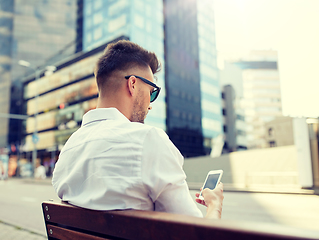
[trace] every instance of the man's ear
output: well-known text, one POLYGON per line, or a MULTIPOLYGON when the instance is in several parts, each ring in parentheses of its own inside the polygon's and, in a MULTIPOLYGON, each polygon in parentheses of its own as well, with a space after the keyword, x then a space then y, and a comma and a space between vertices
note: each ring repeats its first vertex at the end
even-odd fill
POLYGON ((136 81, 137 83, 135 76, 131 76, 127 81, 127 83, 128 89, 130 93, 132 96, 135 95, 136 85, 136 81))

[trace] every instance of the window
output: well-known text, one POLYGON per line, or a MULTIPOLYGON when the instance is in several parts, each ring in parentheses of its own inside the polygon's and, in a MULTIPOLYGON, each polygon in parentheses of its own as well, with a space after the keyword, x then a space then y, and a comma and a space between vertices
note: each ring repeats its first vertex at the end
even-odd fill
POLYGON ((96 25, 102 22, 103 21, 103 17, 101 12, 94 14, 93 18, 93 22, 95 26, 96 25))
POLYGON ((94 3, 94 9, 97 10, 102 8, 102 0, 95 0, 94 3))
POLYGON ((125 26, 126 22, 126 15, 121 15, 121 16, 113 20, 109 21, 108 28, 108 32, 110 32, 110 33, 115 31, 119 29, 124 26, 125 26))
POLYGON ((246 133, 245 132, 241 130, 237 130, 237 135, 244 136, 246 136, 246 133))
POLYGON ((101 38, 102 36, 102 28, 100 27, 96 29, 95 28, 94 35, 94 40, 97 40, 101 38))
POLYGON ((89 17, 87 17, 86 20, 86 28, 88 29, 92 27, 92 19, 89 17))
POLYGON ((91 15, 92 11, 92 8, 90 3, 87 3, 86 7, 85 5, 85 11, 86 15, 91 15))
POLYGON ((92 40, 92 37, 90 33, 88 33, 86 37, 87 44, 88 42, 89 44, 92 40))
POLYGON ((149 33, 153 32, 152 31, 152 24, 149 20, 147 23, 146 21, 146 31, 149 33))
POLYGON ((138 27, 142 29, 144 29, 144 19, 141 15, 135 14, 134 19, 134 24, 138 27))
POLYGON ((274 136, 274 132, 273 128, 269 128, 268 131, 268 135, 269 137, 273 137, 274 136))
POLYGON ((237 114, 236 117, 237 120, 240 120, 245 121, 245 117, 242 115, 237 114))
POLYGON ((109 9, 108 12, 108 16, 112 16, 118 13, 124 9, 127 5, 127 0, 119 0, 115 2, 113 3, 115 4, 113 4, 107 8, 109 9))

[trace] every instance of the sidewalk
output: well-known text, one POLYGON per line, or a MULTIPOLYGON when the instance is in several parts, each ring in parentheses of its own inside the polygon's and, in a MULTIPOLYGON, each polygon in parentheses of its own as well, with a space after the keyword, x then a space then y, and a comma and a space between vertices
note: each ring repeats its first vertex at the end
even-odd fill
MULTIPOLYGON (((0 239, 3 240, 41 240, 47 239, 47 235, 42 232, 36 230, 32 230, 22 226, 17 223, 11 221, 6 219, 0 219, 0 239)), ((17 182, 31 184, 51 185, 51 180, 50 178, 42 180, 30 179, 25 178, 11 177, 11 178, 1 181, 0 182, 1 185, 10 185, 10 182, 17 182)))
POLYGON ((38 233, 34 233, 26 229, 20 228, 21 227, 11 225, 0 221, 0 239, 3 240, 22 240, 20 239, 27 240, 42 240, 47 239, 47 237, 39 234, 38 233))

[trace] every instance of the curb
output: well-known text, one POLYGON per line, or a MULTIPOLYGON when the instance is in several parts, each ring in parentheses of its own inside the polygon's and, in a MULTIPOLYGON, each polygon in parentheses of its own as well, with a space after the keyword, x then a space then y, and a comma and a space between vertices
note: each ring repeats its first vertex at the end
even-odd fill
POLYGON ((5 181, 9 182, 13 182, 12 181, 30 184, 34 184, 47 185, 52 185, 52 179, 51 177, 44 179, 25 178, 19 177, 11 177, 5 180, 5 181))
MULTIPOLYGON (((282 194, 293 194, 314 195, 319 195, 319 189, 303 189, 297 188, 271 187, 273 188, 269 187, 262 186, 246 188, 244 187, 235 187, 234 185, 230 184, 225 184, 224 182, 224 192, 236 192, 257 193, 261 193, 282 194)), ((194 183, 190 182, 189 184, 188 182, 189 189, 192 190, 198 191, 202 187, 202 183, 194 183)))
POLYGON ((26 183, 36 184, 45 185, 52 185, 52 181, 51 178, 44 179, 40 179, 26 178, 28 179, 23 179, 23 182, 26 183))

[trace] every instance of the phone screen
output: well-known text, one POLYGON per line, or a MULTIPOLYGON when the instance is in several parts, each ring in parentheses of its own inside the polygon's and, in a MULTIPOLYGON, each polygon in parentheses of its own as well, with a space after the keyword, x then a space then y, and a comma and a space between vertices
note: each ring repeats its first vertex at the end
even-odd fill
POLYGON ((217 174, 210 174, 208 177, 204 187, 203 188, 203 189, 208 188, 212 190, 217 186, 218 182, 218 180, 220 175, 219 173, 217 174))

